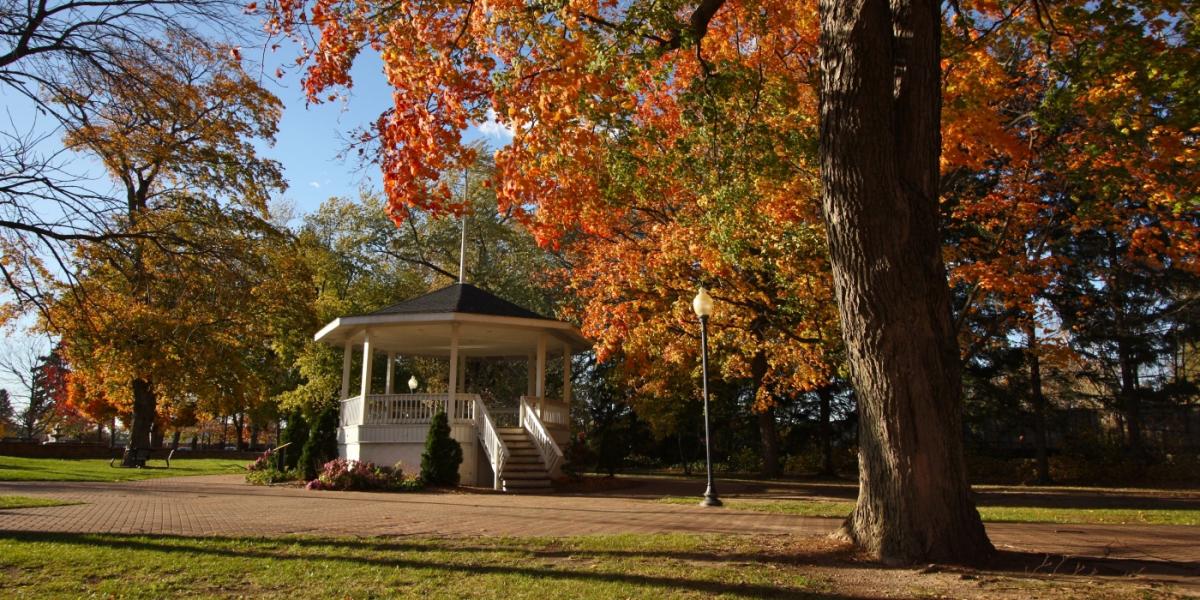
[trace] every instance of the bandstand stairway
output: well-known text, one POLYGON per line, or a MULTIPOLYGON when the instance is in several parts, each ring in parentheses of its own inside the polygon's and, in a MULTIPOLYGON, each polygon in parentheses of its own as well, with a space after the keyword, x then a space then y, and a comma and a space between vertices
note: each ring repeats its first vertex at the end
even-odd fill
POLYGON ((523 428, 497 428, 496 432, 503 441, 509 452, 509 456, 500 473, 500 477, 504 491, 512 493, 548 491, 552 488, 551 480, 537 447, 523 428))

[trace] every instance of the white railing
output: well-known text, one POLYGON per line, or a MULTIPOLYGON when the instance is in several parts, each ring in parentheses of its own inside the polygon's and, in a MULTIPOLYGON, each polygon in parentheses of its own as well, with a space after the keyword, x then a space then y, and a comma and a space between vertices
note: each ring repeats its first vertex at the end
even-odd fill
POLYGON ((547 401, 543 403, 540 417, 544 424, 548 426, 557 426, 565 428, 569 428, 569 415, 567 406, 560 403, 547 401))
MULTIPOLYGON (((521 396, 522 407, 527 406, 530 411, 535 412, 544 425, 554 427, 569 428, 569 413, 567 405, 550 399, 530 396, 521 396)), ((519 423, 523 420, 526 408, 521 408, 519 415, 519 423)))
POLYGON ((472 422, 475 420, 475 403, 480 400, 479 394, 469 394, 457 393, 448 401, 447 412, 451 423, 472 422))
POLYGON ((521 424, 537 448, 546 467, 547 472, 553 477, 561 475, 561 468, 564 458, 563 452, 547 431, 542 421, 535 410, 529 404, 526 397, 522 397, 520 403, 521 424))
POLYGON ((353 397, 341 401, 340 406, 340 421, 341 426, 362 425, 362 406, 361 397, 353 397))
POLYGON ((501 474, 509 455, 507 447, 497 431, 495 425, 481 399, 477 395, 472 402, 478 436, 482 446, 491 463, 494 475, 494 489, 501 490, 501 474))
POLYGON ((448 394, 373 394, 367 396, 365 403, 361 395, 341 401, 341 425, 427 424, 438 411, 446 410, 451 422, 474 422, 474 408, 479 396, 475 394, 456 394, 452 397, 448 394))

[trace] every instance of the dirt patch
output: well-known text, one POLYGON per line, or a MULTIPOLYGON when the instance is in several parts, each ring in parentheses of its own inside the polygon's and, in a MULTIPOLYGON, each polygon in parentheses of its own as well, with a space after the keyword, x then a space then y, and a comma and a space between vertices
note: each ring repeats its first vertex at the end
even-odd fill
POLYGON ((1007 598, 1024 600, 1030 598, 1171 598, 1200 597, 1200 572, 1195 565, 1154 561, 1108 560, 1001 551, 989 565, 979 568, 935 564, 910 567, 886 567, 874 562, 847 544, 825 537, 762 538, 763 555, 760 560, 775 560, 804 567, 804 571, 828 586, 828 591, 849 597, 875 598, 884 597, 979 598, 1007 598))

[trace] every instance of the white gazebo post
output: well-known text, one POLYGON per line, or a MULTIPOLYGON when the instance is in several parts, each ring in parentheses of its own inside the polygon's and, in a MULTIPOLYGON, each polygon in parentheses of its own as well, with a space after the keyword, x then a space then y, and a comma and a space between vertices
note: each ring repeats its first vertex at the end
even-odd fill
POLYGON ((373 371, 372 351, 369 330, 364 330, 363 353, 362 379, 361 388, 361 393, 365 408, 371 388, 371 382, 373 371))
POLYGON ((458 388, 462 393, 466 393, 466 384, 465 380, 467 361, 467 352, 461 352, 459 356, 458 379, 458 388))
POLYGON ((572 389, 572 355, 570 345, 564 343, 563 348, 563 365, 562 369, 563 375, 563 379, 562 402, 568 415, 569 413, 569 406, 571 401, 572 389))
POLYGON ((387 356, 385 394, 390 395, 394 393, 394 364, 395 354, 392 352, 388 352, 387 356))
POLYGON ((452 410, 454 406, 455 396, 457 392, 459 359, 459 332, 460 328, 458 323, 453 323, 452 328, 449 363, 448 393, 445 410, 448 418, 453 416, 452 410))
POLYGON ((538 335, 537 346, 536 379, 537 416, 542 419, 542 408, 545 395, 546 361, 547 340, 545 334, 538 335))
POLYGON ((348 339, 344 345, 344 354, 343 361, 342 380, 340 394, 340 399, 345 400, 349 398, 350 374, 352 363, 352 344, 348 339))
POLYGON ((526 395, 530 397, 534 396, 536 392, 536 355, 531 353, 527 355, 527 388, 526 395))

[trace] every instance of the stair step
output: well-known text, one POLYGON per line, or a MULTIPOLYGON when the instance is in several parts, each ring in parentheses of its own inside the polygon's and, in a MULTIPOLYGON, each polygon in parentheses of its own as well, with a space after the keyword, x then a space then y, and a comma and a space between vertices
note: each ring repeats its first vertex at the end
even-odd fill
POLYGON ((520 481, 550 481, 545 471, 540 473, 530 470, 530 473, 505 473, 502 479, 509 482, 520 481))
POLYGON ((501 435, 512 434, 519 434, 523 435, 525 430, 519 427, 499 427, 494 430, 501 435))
POLYGON ((503 473, 522 472, 537 472, 546 473, 545 467, 540 462, 518 463, 508 462, 502 469, 503 473))
POLYGON ((506 491, 517 489, 548 489, 552 488, 552 484, 548 479, 538 480, 516 480, 504 479, 504 487, 506 491))

